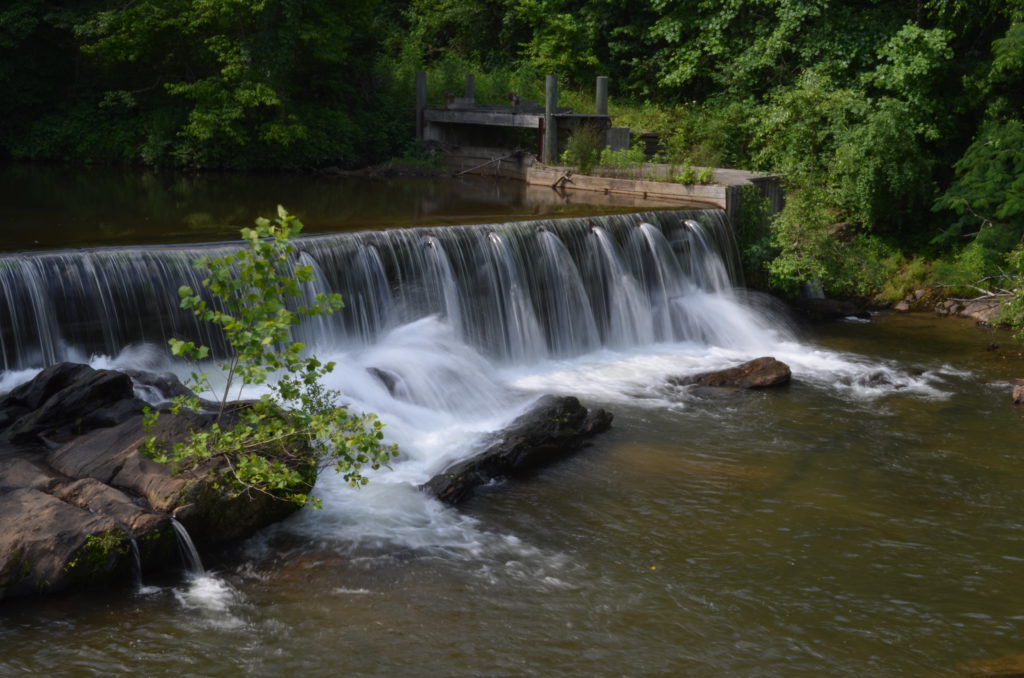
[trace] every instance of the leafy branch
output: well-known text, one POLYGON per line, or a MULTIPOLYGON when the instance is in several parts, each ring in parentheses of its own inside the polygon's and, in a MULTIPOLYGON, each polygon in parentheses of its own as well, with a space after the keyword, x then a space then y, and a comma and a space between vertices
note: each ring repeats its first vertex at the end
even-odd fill
MULTIPOLYGON (((309 493, 321 469, 332 466, 351 486, 367 484, 361 468, 378 469, 398 454, 396 446, 383 443, 383 425, 373 414, 352 414, 340 400, 340 393, 324 387, 321 380, 336 367, 308 353, 301 342, 291 341, 291 329, 305 317, 329 315, 344 306, 339 294, 317 294, 308 305, 296 305, 295 300, 303 295, 300 286, 313 280, 313 268, 295 263, 293 239, 301 232, 302 223, 279 206, 277 220, 258 219, 255 227, 240 231, 247 247, 221 258, 199 258, 193 264, 210 272, 203 285, 216 304, 185 285, 179 289, 180 306, 222 330, 230 353, 216 364, 224 375, 223 388, 215 389, 209 373, 194 370, 188 383, 194 390, 219 394, 212 423, 169 447, 154 437, 147 442, 146 450, 157 462, 173 464, 177 470, 192 469, 211 459, 223 460, 225 485, 234 492, 265 493, 303 505, 311 501, 309 493), (267 383, 269 392, 254 401, 231 401, 234 388, 267 383)), ((195 365, 210 358, 210 348, 189 341, 170 339, 171 353, 195 365)), ((193 394, 172 400, 171 413, 208 411, 209 405, 193 394)), ((151 429, 160 414, 147 412, 146 425, 151 429)))

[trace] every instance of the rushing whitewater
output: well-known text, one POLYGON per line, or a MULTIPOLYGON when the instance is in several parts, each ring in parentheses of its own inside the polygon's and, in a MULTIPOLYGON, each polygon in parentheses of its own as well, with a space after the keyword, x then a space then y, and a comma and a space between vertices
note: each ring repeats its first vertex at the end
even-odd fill
MULTIPOLYGON (((659 213, 431 229, 408 229, 303 238, 297 242, 300 261, 313 267, 317 276, 308 293, 326 290, 342 292, 347 308, 331 318, 314 320, 300 329, 301 338, 314 348, 370 346, 396 327, 435 315, 451 327, 458 339, 501 363, 514 364, 583 354, 605 346, 620 348, 669 341, 704 340, 705 329, 689 317, 687 297, 699 293, 728 294, 734 282, 728 264, 732 247, 729 227, 721 211, 659 213)), ((147 342, 163 345, 169 337, 195 339, 222 351, 220 340, 178 305, 177 289, 184 283, 198 290, 204 273, 191 265, 197 257, 225 255, 234 248, 231 244, 164 248, 124 248, 0 256, 0 367, 7 370, 38 366, 85 355, 115 355, 128 346, 147 342)))
MULTIPOLYGON (((323 512, 302 512, 286 529, 361 547, 398 542, 412 548, 439 548, 450 554, 500 553, 527 547, 510 537, 482 534, 471 520, 418 493, 416 486, 470 452, 481 434, 499 429, 543 391, 576 395, 589 404, 626 404, 630 407, 685 408, 687 394, 667 392, 664 377, 731 365, 761 355, 772 355, 790 365, 797 380, 864 399, 897 389, 924 397, 942 397, 942 375, 928 372, 911 376, 895 366, 876 364, 800 344, 780 319, 737 292, 731 231, 722 211, 668 211, 642 214, 459 227, 406 229, 301 238, 297 243, 298 259, 317 273, 306 293, 341 292, 347 307, 334 316, 314 319, 297 328, 298 338, 320 357, 338 363, 326 386, 340 390, 355 409, 378 413, 403 454, 390 468, 373 474, 370 486, 355 492, 330 475, 317 485, 327 507, 323 512)), ((177 306, 180 284, 199 289, 204 273, 191 265, 194 258, 230 253, 232 244, 187 247, 129 248, 0 256, 0 392, 28 378, 43 365, 62 360, 88 360, 98 367, 186 370, 170 361, 164 348, 169 337, 197 340, 223 352, 221 340, 177 306)))

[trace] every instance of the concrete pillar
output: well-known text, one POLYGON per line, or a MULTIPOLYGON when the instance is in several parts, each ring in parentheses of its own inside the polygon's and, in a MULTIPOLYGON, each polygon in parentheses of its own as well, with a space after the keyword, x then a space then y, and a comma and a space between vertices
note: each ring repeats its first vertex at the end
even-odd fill
POLYGON ((424 135, 424 113, 427 103, 427 77, 425 71, 419 71, 416 75, 415 85, 416 107, 416 139, 423 139, 424 135))
POLYGON ((596 115, 608 115, 608 76, 598 76, 596 79, 596 115))
POLYGON ((556 161, 558 154, 557 124, 554 117, 557 106, 557 77, 549 74, 546 78, 545 119, 545 133, 542 162, 553 165, 556 161))
POLYGON ((630 127, 610 127, 606 133, 606 144, 612 151, 616 151, 630 148, 630 127))
POLYGON ((475 103, 475 76, 472 74, 466 74, 465 79, 464 97, 471 103, 475 103))

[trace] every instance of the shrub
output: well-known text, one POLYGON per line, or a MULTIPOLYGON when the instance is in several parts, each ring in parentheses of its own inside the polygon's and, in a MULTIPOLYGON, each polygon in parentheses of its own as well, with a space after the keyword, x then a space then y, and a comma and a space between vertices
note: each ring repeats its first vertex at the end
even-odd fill
POLYGON ((1010 286, 1013 292, 1012 298, 1004 304, 1000 316, 1000 320, 1008 325, 1013 329, 1015 338, 1024 344, 1024 246, 1018 246, 1007 255, 1006 260, 1009 266, 1010 286))
POLYGON ((767 287, 766 268, 767 263, 775 254, 775 249, 772 244, 770 225, 772 220, 770 200, 763 196, 759 188, 750 184, 741 187, 741 194, 736 219, 737 244, 740 252, 742 265, 748 284, 760 287, 767 287))
MULTIPOLYGON (((254 229, 241 229, 247 247, 226 257, 196 260, 195 267, 209 269, 210 275, 202 282, 218 303, 212 304, 186 285, 180 289, 181 307, 222 329, 231 353, 219 365, 226 376, 219 400, 216 419, 208 429, 193 432, 189 440, 174 444, 169 451, 155 439, 148 440, 146 451, 159 462, 175 464, 176 468, 191 468, 212 457, 227 460, 226 484, 236 492, 260 492, 305 505, 319 469, 332 465, 352 486, 368 482, 360 472, 364 464, 376 469, 398 453, 396 447, 383 444, 382 424, 372 415, 353 415, 339 402, 340 394, 322 386, 322 378, 335 367, 305 353, 303 344, 290 340, 290 331, 303 316, 327 315, 342 307, 340 295, 319 294, 305 307, 288 303, 301 296, 300 284, 313 280, 312 268, 295 264, 292 238, 298 235, 303 225, 280 206, 277 220, 258 219, 254 229), (250 405, 237 407, 228 402, 233 391, 245 385, 264 384, 273 371, 277 379, 269 384, 269 392, 250 405)), ((171 338, 171 352, 195 363, 209 357, 209 348, 171 338)), ((189 386, 214 392, 209 374, 193 372, 189 386)), ((172 411, 201 409, 195 396, 175 399, 172 411)), ((157 414, 147 413, 149 423, 153 423, 157 414)))
POLYGON ((866 298, 876 295, 883 287, 885 276, 885 261, 897 253, 878 238, 855 230, 847 224, 838 224, 837 211, 813 189, 805 189, 790 195, 785 208, 774 220, 772 226, 772 245, 778 248, 779 255, 767 265, 772 285, 790 294, 796 294, 802 284, 819 285, 827 295, 866 298))
POLYGON ((577 127, 568 137, 565 148, 561 156, 561 163, 574 167, 580 174, 589 174, 600 158, 601 152, 605 145, 605 133, 603 128, 597 125, 585 123, 577 127))

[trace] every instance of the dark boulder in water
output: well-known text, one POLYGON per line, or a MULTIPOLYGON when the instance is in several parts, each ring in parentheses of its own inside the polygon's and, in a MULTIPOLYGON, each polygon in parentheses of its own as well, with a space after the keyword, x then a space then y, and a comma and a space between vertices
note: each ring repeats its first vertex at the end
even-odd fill
POLYGON ((786 364, 771 357, 760 357, 737 366, 721 370, 683 376, 671 377, 667 380, 671 386, 719 387, 746 389, 764 388, 788 384, 791 379, 791 370, 786 364))
POLYGON ((807 319, 816 322, 834 320, 853 316, 863 318, 870 317, 863 305, 847 300, 823 298, 803 298, 789 302, 792 308, 807 319))
POLYGON ((397 374, 391 371, 374 367, 367 367, 366 371, 379 381, 387 390, 390 395, 394 397, 397 396, 397 391, 398 387, 401 382, 401 377, 397 374))
POLYGON ((179 562, 171 515, 181 522, 200 546, 210 546, 246 536, 294 511, 297 505, 264 495, 236 495, 218 487, 217 479, 226 466, 225 460, 209 460, 196 468, 178 474, 144 455, 139 448, 153 435, 171 444, 211 424, 210 415, 163 413, 152 431, 144 430, 142 409, 146 405, 133 394, 139 386, 165 398, 188 391, 175 377, 134 373, 138 382, 123 373, 64 363, 45 368, 36 378, 0 397, 0 598, 58 591, 114 580, 129 581, 133 558, 131 538, 137 543, 143 568, 156 569, 179 562))
POLYGON ((477 487, 498 479, 523 477, 542 467, 573 454, 583 447, 588 439, 610 427, 613 416, 603 409, 587 410, 575 397, 547 395, 539 399, 527 412, 516 419, 504 429, 487 437, 482 443, 480 451, 470 458, 452 465, 423 485, 422 489, 448 504, 459 504, 470 498, 477 487))
POLYGON ((96 428, 116 424, 139 412, 145 403, 134 397, 132 380, 126 374, 104 370, 95 370, 85 365, 61 363, 45 368, 37 377, 0 398, 0 412, 9 413, 0 423, 4 430, 0 431, 0 439, 15 444, 30 444, 42 439, 49 441, 62 441, 80 433, 96 428))

